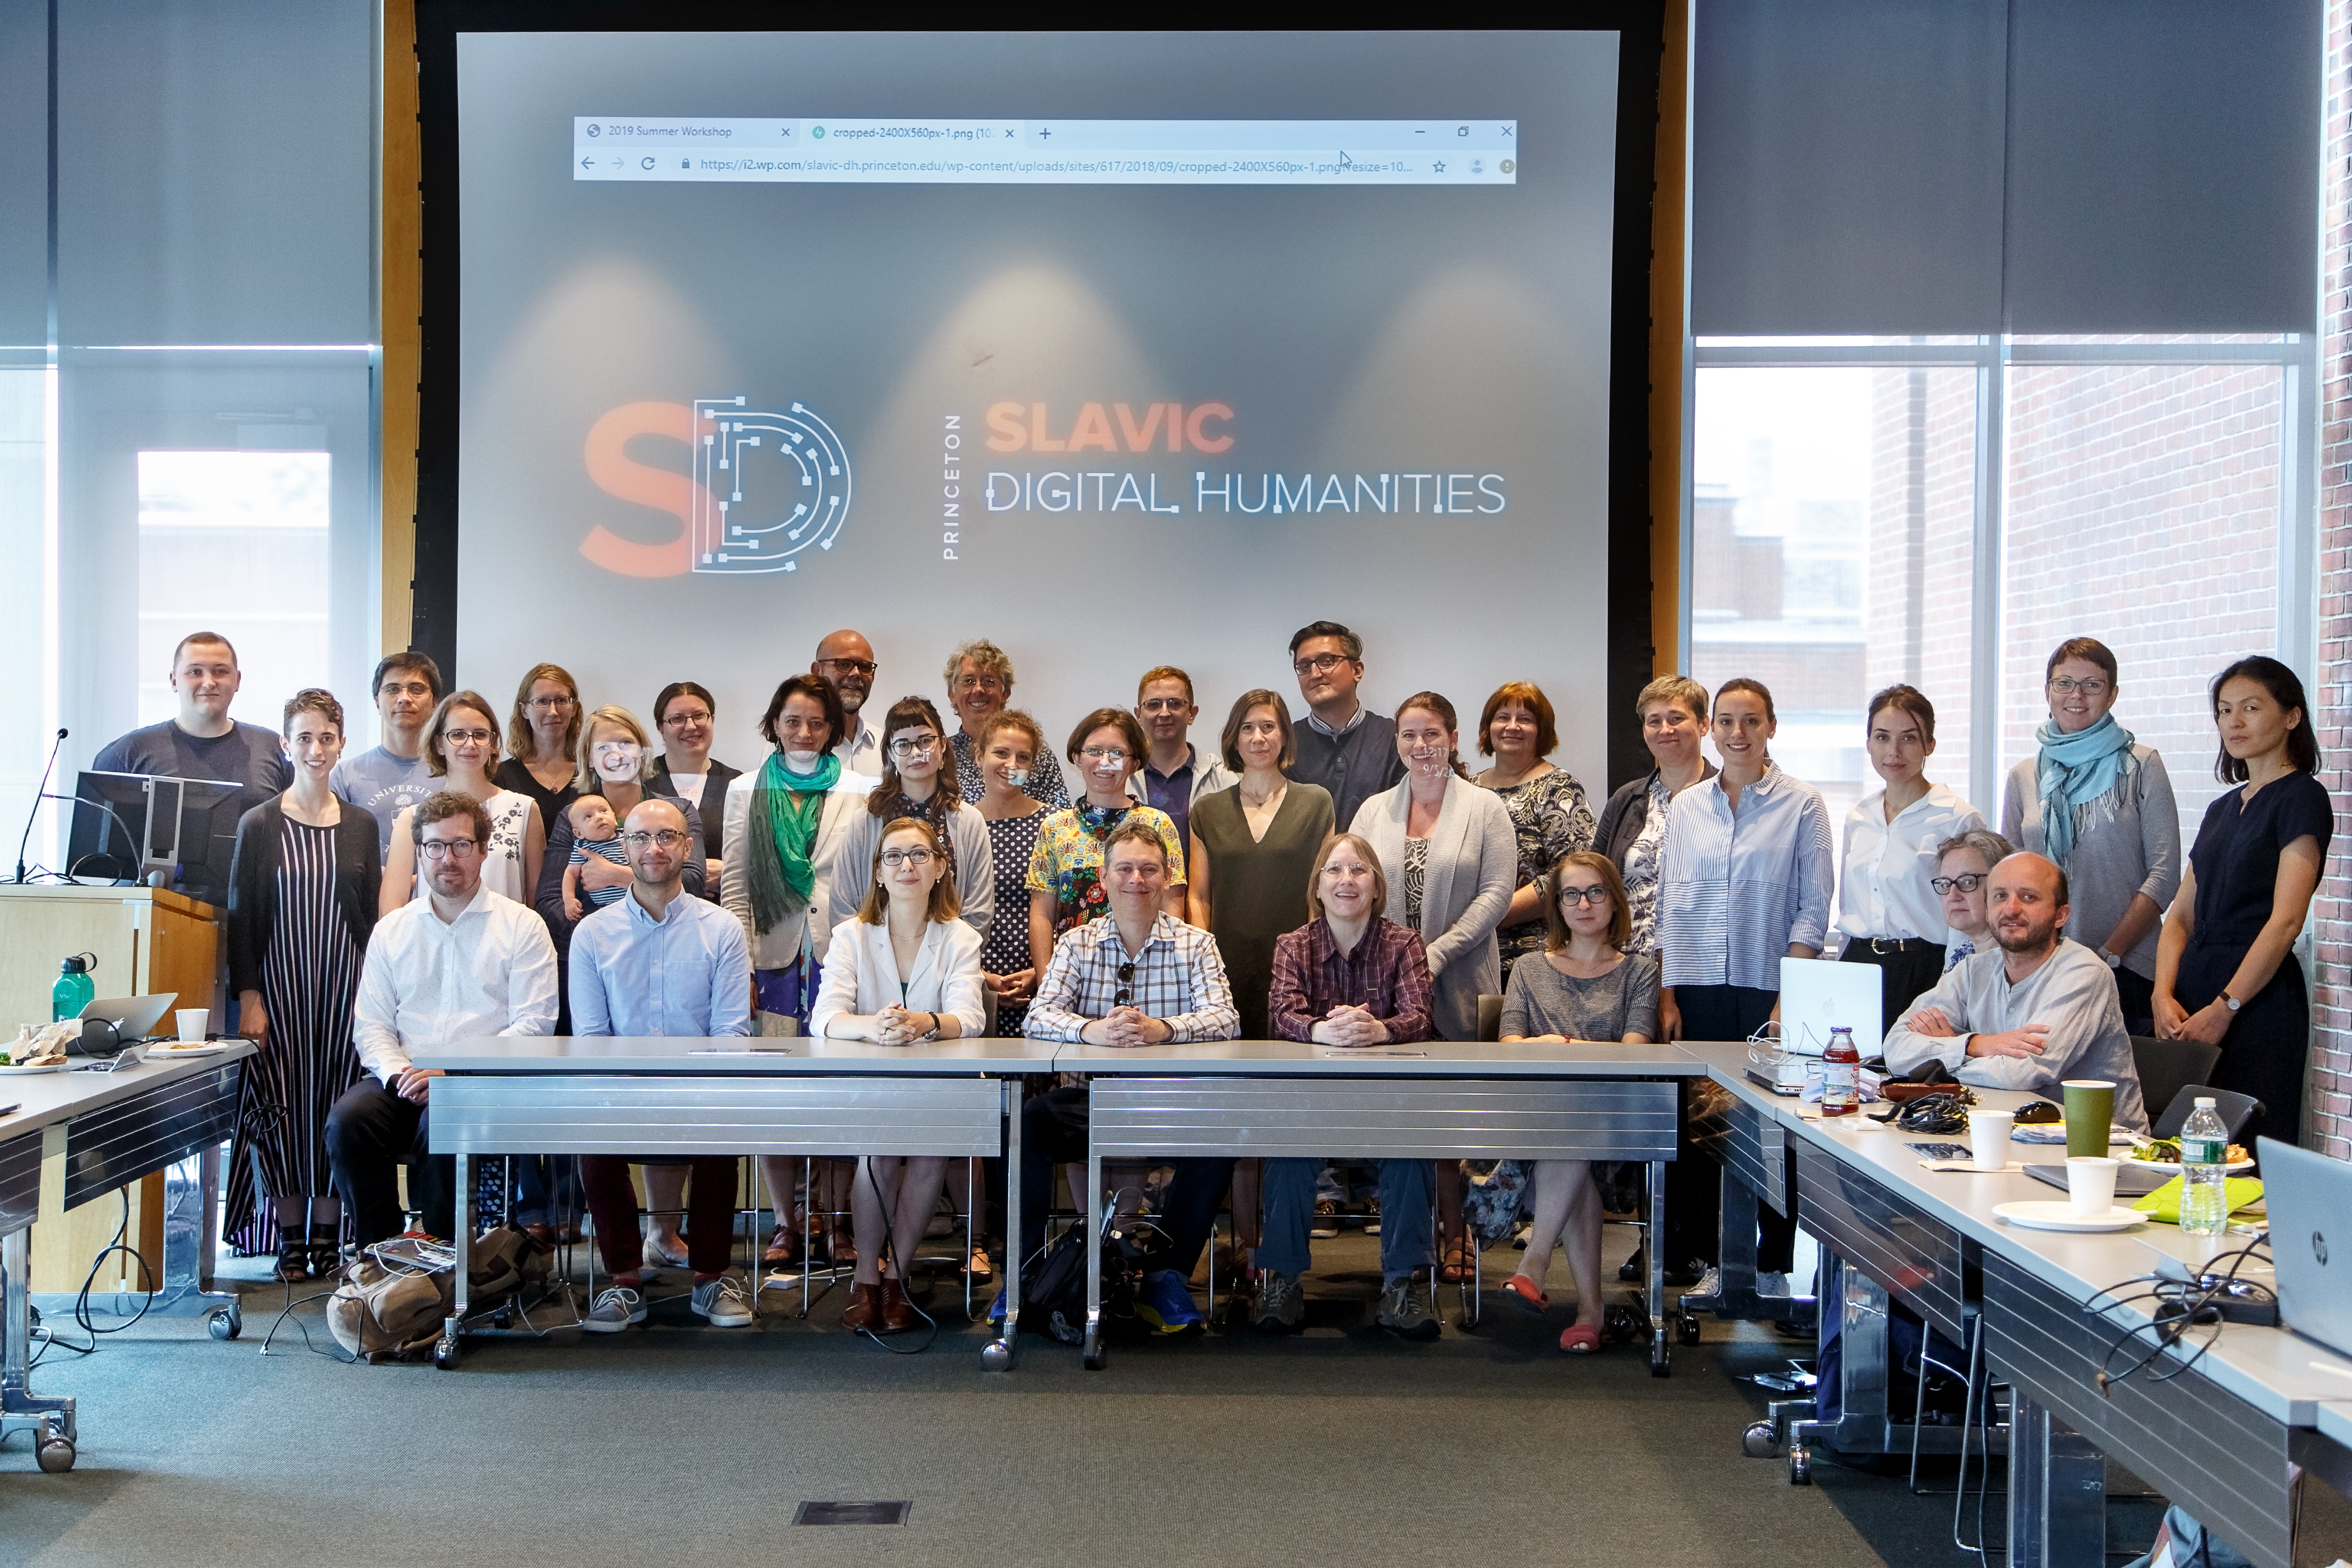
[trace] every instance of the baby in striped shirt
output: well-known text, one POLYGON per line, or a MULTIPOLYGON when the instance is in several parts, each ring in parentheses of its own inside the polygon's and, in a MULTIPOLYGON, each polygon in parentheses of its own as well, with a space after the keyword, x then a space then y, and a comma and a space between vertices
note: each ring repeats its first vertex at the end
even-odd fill
MULTIPOLYGON (((583 795, 568 807, 565 815, 574 835, 570 858, 562 881, 563 906, 567 919, 577 922, 583 913, 581 870, 592 853, 616 866, 627 866, 625 852, 619 837, 618 824, 609 802, 598 795, 583 795)), ((589 904, 600 909, 617 901, 628 892, 627 882, 583 891, 589 904)))

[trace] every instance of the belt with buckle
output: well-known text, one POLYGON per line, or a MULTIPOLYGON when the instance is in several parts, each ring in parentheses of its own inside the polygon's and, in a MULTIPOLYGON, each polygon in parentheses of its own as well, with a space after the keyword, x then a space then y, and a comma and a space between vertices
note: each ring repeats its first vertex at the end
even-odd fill
POLYGON ((1945 944, 1927 939, 1892 939, 1873 937, 1869 939, 1871 952, 1874 954, 1902 953, 1930 949, 1941 950, 1945 944))

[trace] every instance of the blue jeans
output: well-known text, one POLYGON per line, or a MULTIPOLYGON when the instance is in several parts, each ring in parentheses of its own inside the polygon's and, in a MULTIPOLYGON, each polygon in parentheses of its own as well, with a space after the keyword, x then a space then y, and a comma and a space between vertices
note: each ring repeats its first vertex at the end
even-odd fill
MULTIPOLYGON (((1428 1160, 1385 1159, 1378 1162, 1382 1275, 1385 1284, 1392 1284, 1419 1268, 1432 1268, 1435 1261, 1433 1215, 1434 1168, 1428 1160)), ((1271 1158, 1265 1161, 1261 1190, 1263 1237, 1255 1256, 1258 1267, 1294 1276, 1305 1274, 1310 1267, 1309 1233, 1321 1161, 1303 1158, 1271 1158)))

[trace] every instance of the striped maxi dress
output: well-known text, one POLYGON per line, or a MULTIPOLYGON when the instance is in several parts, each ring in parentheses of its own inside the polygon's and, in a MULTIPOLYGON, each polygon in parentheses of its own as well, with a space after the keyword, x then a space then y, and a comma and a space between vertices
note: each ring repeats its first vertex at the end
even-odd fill
POLYGON ((268 1044, 247 1066, 244 1113, 240 1115, 226 1181, 225 1231, 238 1252, 249 1255, 277 1251, 279 1239, 255 1188, 257 1156, 268 1195, 287 1198, 329 1195, 332 1191, 323 1128, 331 1108, 361 1076, 352 1039, 352 1016, 363 958, 336 901, 335 828, 309 826, 289 816, 283 818, 276 922, 268 934, 260 987, 268 1019, 268 1044))

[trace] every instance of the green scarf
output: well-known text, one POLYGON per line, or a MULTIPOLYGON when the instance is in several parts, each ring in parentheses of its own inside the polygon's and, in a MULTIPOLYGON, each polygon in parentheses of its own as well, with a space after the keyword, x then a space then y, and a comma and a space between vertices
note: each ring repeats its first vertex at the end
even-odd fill
POLYGON ((791 773, 781 752, 772 754, 762 767, 750 804, 748 858, 750 890, 756 932, 763 936, 786 919, 805 910, 813 896, 815 876, 811 852, 821 818, 824 795, 838 781, 842 769, 839 758, 828 752, 812 775, 791 773))

